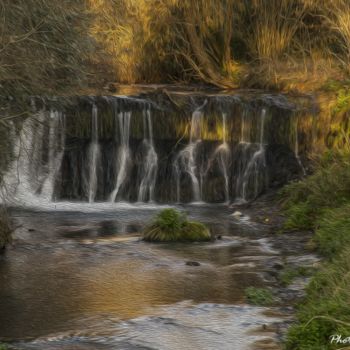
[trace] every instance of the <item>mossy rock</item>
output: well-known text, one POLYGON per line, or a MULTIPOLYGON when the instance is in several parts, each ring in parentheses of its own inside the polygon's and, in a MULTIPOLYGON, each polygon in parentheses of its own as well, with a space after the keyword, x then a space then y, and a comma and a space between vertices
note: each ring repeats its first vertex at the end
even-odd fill
POLYGON ((165 209, 157 215, 152 223, 145 227, 143 231, 143 240, 151 242, 191 242, 210 241, 212 238, 210 231, 204 224, 193 221, 188 221, 184 214, 174 209, 165 209))

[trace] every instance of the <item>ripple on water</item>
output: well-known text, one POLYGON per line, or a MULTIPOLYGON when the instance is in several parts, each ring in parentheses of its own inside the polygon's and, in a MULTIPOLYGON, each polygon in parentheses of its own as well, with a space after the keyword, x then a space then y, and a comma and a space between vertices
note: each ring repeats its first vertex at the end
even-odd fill
POLYGON ((251 349, 253 342, 268 340, 273 342, 273 336, 271 332, 259 331, 281 319, 264 315, 265 308, 244 305, 240 306, 234 306, 210 303, 195 305, 190 302, 182 302, 167 307, 163 307, 153 310, 149 310, 150 315, 124 320, 109 318, 105 315, 100 318, 81 319, 75 322, 83 327, 83 331, 76 330, 37 339, 33 341, 14 344, 15 348, 19 350, 30 349, 41 349, 50 350, 63 349, 68 350, 79 349, 125 349, 129 350, 134 349, 189 350, 197 349, 208 350, 218 349, 223 350, 239 349, 240 350, 251 349))

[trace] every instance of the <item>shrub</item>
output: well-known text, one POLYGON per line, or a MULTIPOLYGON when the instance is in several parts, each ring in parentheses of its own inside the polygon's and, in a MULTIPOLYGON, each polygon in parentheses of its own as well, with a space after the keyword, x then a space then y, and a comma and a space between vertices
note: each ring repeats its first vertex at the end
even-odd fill
POLYGON ((145 227, 143 231, 143 237, 145 241, 163 242, 180 241, 209 241, 211 237, 209 229, 204 225, 200 223, 187 221, 186 215, 174 209, 164 209, 157 215, 152 223, 145 227))
POLYGON ((319 219, 319 227, 316 231, 315 236, 315 241, 321 253, 329 258, 333 257, 340 252, 346 246, 350 244, 350 204, 349 204, 337 209, 331 209, 324 212, 324 215, 320 221, 319 219))
POLYGON ((338 208, 346 204, 350 199, 350 160, 347 152, 329 152, 317 163, 317 169, 314 174, 300 182, 293 183, 287 186, 282 190, 281 194, 287 198, 284 204, 287 217, 285 225, 286 228, 308 229, 316 227, 321 217, 323 217, 324 211, 330 208, 338 208))
POLYGON ((245 293, 247 300, 250 304, 256 305, 263 306, 271 305, 274 301, 275 300, 272 294, 269 290, 264 288, 249 287, 245 289, 245 293))

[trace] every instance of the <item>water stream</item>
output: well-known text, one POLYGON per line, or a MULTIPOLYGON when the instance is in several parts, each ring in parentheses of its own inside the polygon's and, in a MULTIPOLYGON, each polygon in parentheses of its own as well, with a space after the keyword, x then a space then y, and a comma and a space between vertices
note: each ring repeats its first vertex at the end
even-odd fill
POLYGON ((290 123, 295 114, 294 106, 281 95, 197 94, 175 92, 173 97, 149 95, 131 96, 83 96, 74 98, 69 105, 60 104, 60 99, 33 101, 34 116, 10 127, 12 158, 4 178, 1 198, 10 205, 16 228, 13 244, 0 259, 0 342, 7 342, 12 350, 160 349, 165 350, 204 349, 247 349, 276 348, 277 324, 286 318, 277 307, 265 308, 246 305, 245 287, 274 287, 276 279, 271 273, 271 267, 287 259, 285 251, 275 245, 276 237, 271 235, 269 225, 259 223, 257 218, 264 214, 252 211, 241 218, 233 217, 229 205, 238 201, 245 202, 255 199, 272 185, 270 178, 283 183, 300 173, 299 138, 293 139, 286 129, 276 129, 281 121, 290 123), (159 210, 173 206, 187 212, 189 217, 207 224, 218 239, 212 242, 197 244, 148 244, 141 239, 142 228, 159 210), (295 140, 294 149, 289 140, 295 140))

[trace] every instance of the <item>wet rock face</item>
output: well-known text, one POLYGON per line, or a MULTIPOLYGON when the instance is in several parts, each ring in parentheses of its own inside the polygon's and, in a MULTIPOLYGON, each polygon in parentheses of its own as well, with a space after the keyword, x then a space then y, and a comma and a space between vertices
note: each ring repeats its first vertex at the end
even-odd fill
POLYGON ((139 97, 82 97, 74 99, 57 113, 58 106, 47 106, 39 112, 44 126, 39 130, 32 124, 25 127, 27 134, 33 133, 34 137, 27 139, 31 162, 22 162, 22 173, 30 176, 35 186, 31 189, 35 195, 42 195, 57 200, 76 200, 80 201, 179 202, 203 201, 208 202, 230 202, 238 199, 245 201, 253 199, 270 187, 279 186, 301 174, 301 164, 299 153, 306 154, 307 144, 299 144, 297 140, 308 140, 299 134, 296 121, 298 117, 297 108, 281 95, 239 96, 221 96, 185 95, 177 96, 176 105, 158 94, 139 97))

